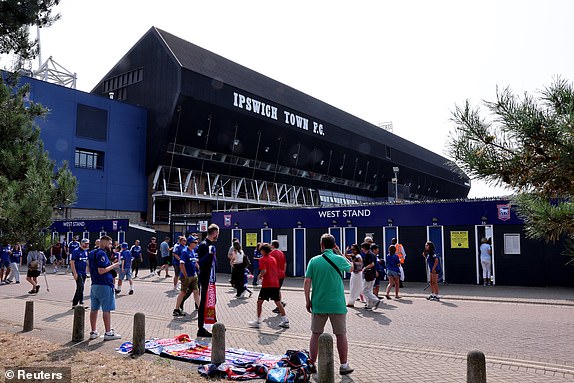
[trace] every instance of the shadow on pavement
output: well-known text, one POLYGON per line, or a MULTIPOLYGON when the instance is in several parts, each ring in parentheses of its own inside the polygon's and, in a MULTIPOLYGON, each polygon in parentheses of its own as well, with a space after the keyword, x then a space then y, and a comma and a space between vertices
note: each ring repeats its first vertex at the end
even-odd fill
POLYGON ((409 299, 402 298, 400 299, 395 299, 394 301, 395 303, 408 304, 413 304, 413 301, 409 299))
POLYGON ((452 307, 457 307, 459 306, 455 304, 450 302, 446 302, 441 300, 440 302, 443 306, 452 307))
POLYGON ((361 310, 359 312, 355 313, 356 316, 360 318, 371 318, 375 321, 381 325, 389 326, 392 321, 389 318, 385 316, 383 311, 389 307, 385 307, 381 308, 379 306, 379 309, 373 311, 361 310))
POLYGON ((189 318, 189 317, 185 316, 187 317, 175 317, 169 322, 168 322, 166 327, 172 330, 183 330, 183 325, 188 322, 189 318))
POLYGON ((70 309, 66 309, 64 312, 56 314, 53 315, 42 319, 43 322, 56 322, 60 319, 65 317, 73 315, 74 311, 70 309))
MULTIPOLYGON (((286 329, 281 329, 281 331, 276 332, 278 333, 273 334, 258 332, 259 344, 262 345, 270 345, 274 343, 278 340, 280 336, 285 330, 286 329)), ((270 330, 274 330, 275 329, 269 328, 270 330)))
POLYGON ((171 289, 164 291, 165 295, 169 298, 171 298, 176 297, 179 293, 180 291, 175 290, 171 289))
POLYGON ((101 337, 95 340, 90 340, 90 342, 88 342, 86 346, 86 350, 91 351, 97 350, 103 347, 104 346, 104 342, 103 337, 101 337))
POLYGON ((249 302, 248 298, 236 298, 229 301, 228 306, 229 307, 231 308, 241 306, 249 303, 249 302))

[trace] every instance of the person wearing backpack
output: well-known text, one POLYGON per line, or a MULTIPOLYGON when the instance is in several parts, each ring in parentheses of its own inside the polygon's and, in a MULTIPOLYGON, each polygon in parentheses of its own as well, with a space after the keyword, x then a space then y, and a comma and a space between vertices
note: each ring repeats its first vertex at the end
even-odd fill
POLYGON ((40 286, 37 282, 37 278, 40 274, 43 269, 46 262, 46 258, 45 254, 37 249, 38 245, 34 244, 31 249, 28 253, 27 258, 27 275, 26 280, 32 285, 32 289, 27 294, 35 294, 39 292, 40 286))
POLYGON ((304 282, 304 288, 307 311, 312 314, 311 329, 312 333, 310 341, 310 356, 313 361, 317 361, 319 336, 324 332, 325 323, 329 320, 337 340, 337 347, 340 363, 339 373, 346 376, 354 371, 348 364, 348 342, 346 334, 346 318, 347 310, 344 291, 343 278, 345 272, 351 272, 354 265, 343 256, 336 245, 335 238, 331 235, 326 233, 321 236, 321 248, 322 254, 313 257, 308 264, 304 282))

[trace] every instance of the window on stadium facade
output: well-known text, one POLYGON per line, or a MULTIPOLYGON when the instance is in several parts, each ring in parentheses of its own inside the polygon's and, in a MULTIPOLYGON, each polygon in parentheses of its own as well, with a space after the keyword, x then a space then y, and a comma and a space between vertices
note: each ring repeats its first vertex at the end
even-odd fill
POLYGON ((108 113, 106 110, 82 104, 77 104, 76 131, 76 136, 79 137, 94 139, 100 141, 107 141, 108 113))
POLYGON ((80 168, 98 170, 103 170, 104 166, 104 152, 80 148, 76 148, 75 153, 75 167, 80 168))

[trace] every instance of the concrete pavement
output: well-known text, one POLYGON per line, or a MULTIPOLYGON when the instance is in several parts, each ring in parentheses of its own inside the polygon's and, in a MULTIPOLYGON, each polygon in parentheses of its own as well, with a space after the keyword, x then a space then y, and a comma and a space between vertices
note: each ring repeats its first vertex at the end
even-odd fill
MULTIPOLYGON (((466 378, 466 353, 477 348, 486 354, 488 382, 572 382, 574 378, 574 289, 452 285, 441 285, 442 302, 426 301, 425 283, 406 283, 400 300, 385 300, 378 311, 369 312, 361 309, 359 301, 348 313, 349 361, 356 371, 351 375, 337 379, 344 382, 463 382, 466 378)), ((272 303, 264 303, 264 325, 258 330, 249 328, 246 322, 255 318, 256 289, 251 299, 236 299, 228 283, 229 275, 218 275, 217 319, 226 325, 227 346, 282 355, 287 349, 308 349, 310 317, 305 310, 301 279, 288 279, 285 284, 284 298, 291 325, 290 329, 279 329, 279 317, 271 313, 272 303)), ((117 311, 112 314, 112 326, 125 337, 122 341, 104 342, 100 339, 75 346, 108 352, 125 340, 131 340, 133 316, 138 311, 146 313, 146 333, 148 337, 170 337, 185 333, 194 336, 197 329, 194 315, 175 319, 172 314, 176 293, 170 280, 147 275, 145 270, 135 282, 135 295, 127 295, 127 285, 117 301, 117 311)), ((70 342, 73 312, 70 308, 75 284, 70 274, 49 275, 50 293, 45 290, 43 277, 39 278, 42 287, 38 296, 28 296, 30 285, 25 281, 18 285, 0 286, 0 297, 4 309, 0 311, 0 328, 14 332, 21 330, 26 299, 35 300, 36 330, 26 336, 43 337, 62 344, 70 342)), ((184 368, 196 368, 193 364, 181 363, 184 368)), ((189 303, 185 311, 192 312, 189 303)), ((86 316, 86 330, 90 327, 86 316)), ((97 325, 103 326, 100 317, 97 325)), ((145 358, 157 358, 147 354, 145 358)))

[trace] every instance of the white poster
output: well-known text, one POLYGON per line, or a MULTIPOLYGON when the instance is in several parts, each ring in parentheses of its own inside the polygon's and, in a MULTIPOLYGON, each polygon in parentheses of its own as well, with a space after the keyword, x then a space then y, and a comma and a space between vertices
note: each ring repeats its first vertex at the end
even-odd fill
POLYGON ((286 235, 279 235, 278 234, 277 239, 279 243, 279 249, 284 252, 287 251, 288 236, 286 235))
POLYGON ((504 253, 507 254, 521 254, 520 247, 520 234, 504 234, 504 253))

